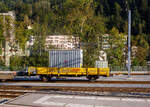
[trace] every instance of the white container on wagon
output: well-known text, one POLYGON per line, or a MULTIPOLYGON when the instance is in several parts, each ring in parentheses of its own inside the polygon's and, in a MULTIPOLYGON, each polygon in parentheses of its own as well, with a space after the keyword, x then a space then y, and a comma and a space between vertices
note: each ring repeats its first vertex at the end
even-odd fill
POLYGON ((56 50, 50 50, 49 53, 49 67, 54 67, 63 68, 61 67, 70 68, 81 68, 83 64, 83 50, 79 49, 71 50, 60 50, 54 49, 56 50))

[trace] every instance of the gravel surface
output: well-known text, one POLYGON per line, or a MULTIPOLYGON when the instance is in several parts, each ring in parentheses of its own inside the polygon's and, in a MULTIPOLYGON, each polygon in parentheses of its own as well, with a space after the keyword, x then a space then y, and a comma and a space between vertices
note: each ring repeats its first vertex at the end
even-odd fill
MULTIPOLYGON (((115 75, 117 76, 109 77, 101 77, 96 81, 150 81, 150 75, 133 75, 129 77, 126 75, 115 75)), ((38 76, 34 76, 30 77, 26 76, 16 76, 14 80, 40 80, 38 76)), ((64 77, 68 80, 88 80, 84 77, 64 77)), ((51 79, 53 80, 57 80, 59 79, 53 78, 51 79)), ((59 80, 64 80, 64 78, 60 78, 59 80)))

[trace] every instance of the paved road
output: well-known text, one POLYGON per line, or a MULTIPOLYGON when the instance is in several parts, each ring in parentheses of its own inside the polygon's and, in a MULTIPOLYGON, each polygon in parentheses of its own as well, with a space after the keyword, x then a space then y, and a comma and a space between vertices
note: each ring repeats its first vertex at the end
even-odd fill
MULTIPOLYGON (((131 98, 115 97, 111 97, 93 96, 86 96, 68 95, 50 94, 25 94, 27 95, 18 98, 7 103, 7 105, 20 105, 19 107, 22 105, 25 106, 30 107, 28 106, 41 107, 149 107, 150 103, 150 99, 135 98, 131 98)), ((5 107, 5 106, 7 107, 4 103, 3 106, 5 107)))

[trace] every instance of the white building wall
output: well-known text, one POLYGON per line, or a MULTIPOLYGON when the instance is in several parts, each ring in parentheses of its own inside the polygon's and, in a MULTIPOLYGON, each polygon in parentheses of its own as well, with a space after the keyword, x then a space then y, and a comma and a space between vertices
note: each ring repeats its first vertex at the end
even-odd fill
POLYGON ((79 48, 79 37, 75 37, 68 35, 51 35, 46 37, 46 41, 45 45, 48 50, 49 45, 51 45, 57 48, 62 49, 75 49, 79 48))

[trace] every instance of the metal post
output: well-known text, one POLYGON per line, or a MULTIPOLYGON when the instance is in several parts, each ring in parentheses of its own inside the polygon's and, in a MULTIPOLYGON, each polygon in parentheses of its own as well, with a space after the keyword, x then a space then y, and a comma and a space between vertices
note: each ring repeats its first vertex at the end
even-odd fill
POLYGON ((128 77, 130 77, 131 69, 131 10, 129 10, 128 23, 128 77))

